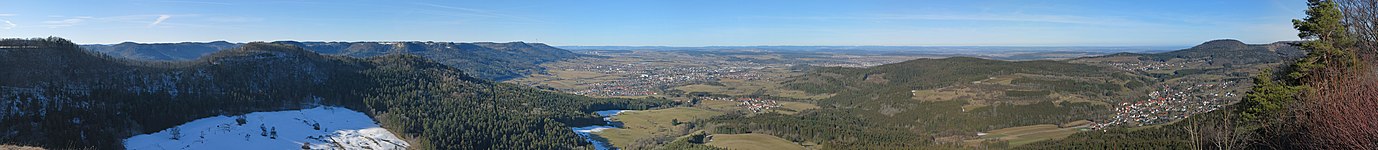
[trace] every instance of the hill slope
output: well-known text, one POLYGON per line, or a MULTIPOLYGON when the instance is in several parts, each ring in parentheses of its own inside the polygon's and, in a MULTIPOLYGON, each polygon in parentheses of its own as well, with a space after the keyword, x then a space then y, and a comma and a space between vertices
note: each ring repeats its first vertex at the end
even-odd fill
POLYGON ((470 77, 457 69, 412 55, 389 55, 362 59, 339 56, 320 55, 292 45, 265 43, 247 43, 238 48, 223 50, 195 60, 183 62, 149 62, 116 58, 85 50, 63 39, 10 39, 0 40, 0 80, 0 132, 0 144, 27 145, 55 148, 87 148, 114 149, 120 147, 120 139, 161 130, 199 118, 221 115, 237 115, 253 112, 298 109, 322 105, 339 106, 363 112, 379 121, 384 128, 397 132, 416 148, 453 149, 515 148, 520 149, 563 149, 589 146, 567 127, 603 122, 593 111, 609 109, 643 109, 671 104, 663 100, 598 99, 545 91, 470 77))
POLYGON ((936 133, 956 131, 973 132, 1012 126, 1049 123, 1055 124, 1091 116, 1105 107, 1106 99, 1121 97, 1123 92, 1138 87, 1133 84, 1142 84, 1147 79, 1131 74, 1085 65, 1053 61, 1025 61, 1015 62, 959 57, 939 59, 920 59, 868 68, 823 68, 785 83, 790 87, 811 92, 834 93, 832 97, 820 100, 818 104, 844 109, 859 111, 857 115, 875 122, 904 126, 917 126, 912 129, 936 133))

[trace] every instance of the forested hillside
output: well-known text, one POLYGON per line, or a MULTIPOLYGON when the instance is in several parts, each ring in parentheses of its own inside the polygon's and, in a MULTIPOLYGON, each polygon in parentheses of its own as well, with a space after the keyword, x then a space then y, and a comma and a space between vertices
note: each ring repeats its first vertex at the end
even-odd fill
POLYGON ((673 105, 668 100, 598 99, 546 91, 474 78, 452 67, 411 55, 388 55, 363 59, 340 56, 321 55, 292 45, 256 42, 217 52, 195 60, 180 62, 155 62, 116 58, 83 49, 63 38, 42 39, 0 39, 0 89, 0 142, 9 145, 26 145, 60 149, 77 148, 119 149, 121 139, 134 135, 154 132, 195 119, 218 115, 237 115, 251 112, 296 109, 322 105, 341 106, 366 113, 419 148, 452 149, 490 148, 511 149, 559 149, 588 148, 588 143, 577 137, 567 126, 602 122, 592 111, 608 109, 642 109, 673 105))
MULTIPOLYGON (((569 51, 538 43, 511 42, 507 43, 478 42, 474 43, 434 42, 313 42, 279 41, 274 43, 292 45, 321 54, 349 56, 360 58, 366 58, 394 54, 408 54, 417 55, 464 71, 469 75, 485 79, 500 81, 516 78, 543 71, 539 64, 579 57, 579 55, 569 51)), ((203 43, 192 42, 174 43, 135 43, 129 42, 110 45, 84 45, 81 47, 120 58, 128 58, 146 60, 177 61, 190 61, 210 54, 217 51, 236 47, 243 44, 218 41, 203 43)))
POLYGON ((581 56, 572 52, 539 43, 511 42, 507 43, 478 42, 474 43, 430 42, 305 42, 283 41, 278 43, 295 45, 324 54, 352 56, 362 58, 393 54, 412 54, 460 69, 473 76, 486 79, 500 81, 522 77, 530 74, 542 72, 544 68, 538 64, 574 58, 581 56))

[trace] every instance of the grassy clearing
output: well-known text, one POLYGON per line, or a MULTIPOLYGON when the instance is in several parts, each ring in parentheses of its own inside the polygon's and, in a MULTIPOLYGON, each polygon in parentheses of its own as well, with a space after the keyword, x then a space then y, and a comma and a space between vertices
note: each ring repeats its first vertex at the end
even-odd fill
POLYGON ((736 150, 795 150, 804 149, 804 147, 784 139, 775 136, 763 134, 714 134, 712 140, 706 145, 736 150))
POLYGON ((617 116, 613 117, 613 120, 623 122, 623 128, 619 129, 609 129, 594 133, 606 139, 615 146, 620 147, 626 147, 638 138, 647 137, 654 134, 672 132, 676 129, 672 124, 672 120, 677 120, 685 122, 696 120, 705 119, 724 114, 721 112, 692 107, 677 107, 665 109, 640 111, 625 112, 617 116))
MULTIPOLYGON (((976 139, 966 140, 965 143, 970 146, 979 145, 982 140, 994 139, 1008 141, 1011 147, 1014 147, 1040 141, 1064 138, 1080 131, 1080 127, 1075 127, 1059 128, 1058 125, 1048 124, 1041 124, 1039 125, 1035 125, 1012 127, 988 131, 986 135, 976 139)), ((1085 120, 1081 121, 1075 121, 1066 124, 1074 124, 1085 125, 1085 120)))
POLYGON ((1016 79, 1022 77, 1023 73, 1017 73, 1019 74, 1005 75, 993 76, 988 79, 980 81, 980 82, 984 83, 993 84, 1010 85, 1014 79, 1016 79))
POLYGON ((547 74, 533 74, 527 77, 506 81, 512 83, 537 83, 548 86, 561 89, 577 89, 582 88, 583 84, 615 80, 620 77, 614 75, 601 73, 597 72, 583 71, 555 70, 547 70, 547 74))
POLYGON ((688 92, 700 92, 717 93, 721 92, 726 91, 727 88, 722 86, 709 85, 699 84, 692 84, 694 85, 689 85, 677 87, 673 88, 676 89, 688 92))
POLYGON ((799 112, 806 110, 819 108, 819 107, 813 104, 800 102, 778 102, 781 104, 781 108, 771 109, 774 110, 778 110, 775 112, 778 112, 784 114, 796 114, 799 112))

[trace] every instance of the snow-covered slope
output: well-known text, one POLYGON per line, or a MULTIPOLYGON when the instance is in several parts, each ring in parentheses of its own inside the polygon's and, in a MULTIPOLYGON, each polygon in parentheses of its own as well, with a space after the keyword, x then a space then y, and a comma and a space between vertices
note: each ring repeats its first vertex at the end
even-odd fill
POLYGON ((135 150, 148 149, 299 149, 307 147, 311 149, 405 149, 409 144, 379 126, 370 118, 363 113, 340 107, 318 107, 310 109, 270 112, 257 112, 239 116, 219 116, 200 119, 155 133, 139 135, 124 140, 127 149, 135 150), (244 118, 242 126, 237 119, 244 118))

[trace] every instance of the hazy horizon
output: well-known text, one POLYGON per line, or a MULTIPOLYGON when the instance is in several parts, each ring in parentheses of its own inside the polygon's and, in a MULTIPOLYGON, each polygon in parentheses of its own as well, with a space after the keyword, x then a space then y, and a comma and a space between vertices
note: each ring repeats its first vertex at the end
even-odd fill
POLYGON ((1253 44, 1296 40, 1296 31, 1292 30, 1289 20, 1303 17, 1303 1, 1168 1, 1138 2, 1105 1, 1065 2, 988 1, 984 2, 954 1, 915 2, 911 1, 851 1, 843 2, 765 1, 648 2, 640 1, 594 2, 536 1, 479 3, 471 1, 347 1, 327 2, 305 1, 252 1, 210 2, 167 0, 124 0, 84 2, 47 1, 16 1, 0 7, 0 37, 19 38, 56 36, 91 44, 111 44, 129 41, 143 43, 172 43, 188 41, 232 41, 236 42, 293 40, 298 41, 521 41, 565 45, 594 46, 755 46, 778 45, 839 46, 1163 46, 1192 45, 1215 39, 1236 39, 1253 44))

